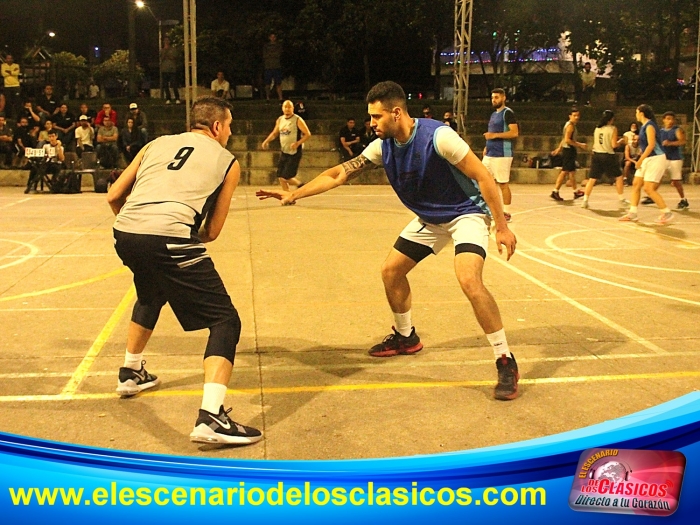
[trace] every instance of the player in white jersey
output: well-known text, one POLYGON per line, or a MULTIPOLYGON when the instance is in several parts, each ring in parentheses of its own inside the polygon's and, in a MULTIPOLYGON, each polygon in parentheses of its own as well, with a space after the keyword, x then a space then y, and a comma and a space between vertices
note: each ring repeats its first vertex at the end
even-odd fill
POLYGON ((614 149, 625 142, 625 138, 618 138, 618 131, 614 123, 614 113, 609 110, 605 110, 593 134, 593 150, 588 182, 585 187, 582 207, 585 209, 589 208, 589 198, 595 184, 606 174, 615 178, 620 207, 628 203, 623 196, 623 176, 614 149))
POLYGON ((114 224, 115 249, 122 260, 133 272, 137 298, 128 332, 124 366, 120 368, 117 391, 121 396, 131 396, 159 384, 159 379, 144 369, 143 352, 157 322, 162 307, 167 301, 185 331, 209 328, 210 334, 204 357, 204 392, 201 407, 190 439, 196 442, 238 444, 249 444, 261 440, 261 431, 233 422, 224 408, 224 400, 233 365, 241 328, 240 318, 203 243, 215 240, 221 232, 227 216, 232 196, 240 177, 240 166, 232 154, 224 149, 231 134, 231 106, 224 100, 212 97, 197 100, 192 107, 190 132, 158 138, 143 148, 109 190, 108 201, 117 218, 114 224))

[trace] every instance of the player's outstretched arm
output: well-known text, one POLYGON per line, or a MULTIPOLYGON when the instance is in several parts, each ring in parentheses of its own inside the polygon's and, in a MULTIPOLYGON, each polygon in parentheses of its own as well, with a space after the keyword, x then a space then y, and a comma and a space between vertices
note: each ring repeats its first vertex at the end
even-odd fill
POLYGON ((473 152, 474 151, 470 150, 467 154, 455 167, 468 177, 476 181, 484 199, 490 208, 496 227, 496 242, 499 253, 502 253, 502 246, 506 247, 508 261, 514 253, 517 241, 515 236, 509 229, 503 211, 499 191, 494 181, 492 176, 473 152))
POLYGON ((111 186, 108 191, 107 200, 115 216, 119 213, 132 189, 135 182, 137 172, 147 148, 141 149, 134 159, 111 186))
POLYGON ((377 167, 365 157, 360 155, 343 163, 335 166, 325 171, 305 185, 292 192, 259 190, 255 194, 262 200, 269 198, 275 198, 279 200, 284 204, 294 202, 299 199, 323 193, 341 185, 367 171, 377 167))
POLYGON ((211 211, 207 216, 199 232, 200 240, 205 243, 215 240, 219 235, 222 230, 227 217, 232 197, 240 179, 240 165, 236 160, 229 170, 226 177, 221 190, 211 211))

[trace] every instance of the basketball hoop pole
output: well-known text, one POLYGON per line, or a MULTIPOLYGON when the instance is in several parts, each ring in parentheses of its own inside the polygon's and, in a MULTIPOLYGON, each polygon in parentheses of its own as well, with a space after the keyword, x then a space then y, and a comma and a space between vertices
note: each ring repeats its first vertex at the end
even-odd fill
POLYGON ((185 87, 186 121, 186 128, 189 132, 190 114, 190 108, 197 94, 197 66, 196 43, 196 0, 183 0, 184 60, 185 70, 185 87))

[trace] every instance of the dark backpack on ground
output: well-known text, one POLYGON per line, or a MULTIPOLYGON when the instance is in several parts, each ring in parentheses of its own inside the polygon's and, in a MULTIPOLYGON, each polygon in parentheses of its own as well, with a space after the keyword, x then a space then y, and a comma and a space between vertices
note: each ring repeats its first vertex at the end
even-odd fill
POLYGON ((56 194, 72 194, 81 193, 79 178, 75 172, 66 170, 62 170, 52 178, 50 192, 56 194))

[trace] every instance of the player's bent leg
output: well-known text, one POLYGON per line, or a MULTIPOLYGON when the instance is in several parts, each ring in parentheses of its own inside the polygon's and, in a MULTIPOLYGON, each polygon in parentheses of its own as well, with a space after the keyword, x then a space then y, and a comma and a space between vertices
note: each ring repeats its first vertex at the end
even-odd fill
MULTIPOLYGON (((424 258, 432 252, 432 248, 399 237, 381 268, 381 273, 387 299, 391 309, 396 314, 402 314, 408 312, 411 308, 411 292, 407 274, 424 258)), ((411 327, 411 333, 407 336, 403 336, 392 326, 393 333, 389 335, 380 343, 374 346, 369 350, 369 354, 374 357, 391 357, 399 355, 409 355, 419 352, 424 347, 416 333, 415 328, 411 327)))

